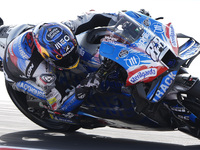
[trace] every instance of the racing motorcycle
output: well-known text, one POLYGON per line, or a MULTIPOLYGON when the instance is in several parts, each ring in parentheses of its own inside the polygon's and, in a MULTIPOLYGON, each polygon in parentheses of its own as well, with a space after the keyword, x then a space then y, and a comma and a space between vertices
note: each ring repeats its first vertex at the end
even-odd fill
POLYGON ((108 27, 97 28, 78 35, 77 39, 79 43, 79 52, 81 56, 81 62, 77 68, 69 72, 58 71, 57 75, 60 82, 65 85, 72 85, 70 91, 73 91, 74 87, 91 72, 95 72, 100 66, 102 62, 108 65, 108 73, 104 75, 101 85, 96 89, 92 90, 89 97, 80 107, 77 113, 74 117, 76 121, 70 121, 70 115, 58 115, 45 108, 46 101, 25 94, 21 92, 15 91, 6 81, 6 88, 12 100, 20 111, 27 117, 35 123, 47 129, 52 130, 68 132, 73 132, 81 128, 90 129, 107 126, 115 128, 130 129, 134 130, 138 129, 143 130, 171 130, 178 129, 195 137, 199 138, 200 120, 200 91, 199 93, 200 85, 199 79, 188 74, 187 69, 199 53, 200 44, 194 38, 181 34, 176 34, 171 23, 165 25, 155 19, 137 12, 128 11, 126 12, 120 12, 117 23, 109 25, 108 27), (156 114, 154 115, 148 115, 160 106, 168 114, 163 117, 156 114), (152 107, 148 113, 144 113, 146 103, 152 107), (185 39, 185 41, 180 47, 178 44, 178 39, 185 39), (165 125, 165 120, 171 123, 165 125))

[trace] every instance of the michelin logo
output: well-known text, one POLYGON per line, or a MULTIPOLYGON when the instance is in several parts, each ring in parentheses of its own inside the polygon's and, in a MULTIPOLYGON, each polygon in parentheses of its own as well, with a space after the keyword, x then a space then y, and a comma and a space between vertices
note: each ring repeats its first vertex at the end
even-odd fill
POLYGON ((171 42, 173 46, 173 47, 177 47, 176 34, 172 25, 170 25, 169 34, 171 42))
POLYGON ((157 69, 153 68, 149 68, 151 69, 146 69, 139 72, 135 74, 131 77, 130 76, 129 82, 133 84, 134 84, 146 78, 151 77, 157 76, 157 69))

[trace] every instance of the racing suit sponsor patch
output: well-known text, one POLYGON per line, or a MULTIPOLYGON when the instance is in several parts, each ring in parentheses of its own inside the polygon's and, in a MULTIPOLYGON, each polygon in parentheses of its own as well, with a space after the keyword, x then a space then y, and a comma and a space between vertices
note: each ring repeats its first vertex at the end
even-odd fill
POLYGON ((22 81, 16 83, 16 88, 20 89, 18 90, 25 92, 23 93, 28 93, 40 99, 46 100, 45 94, 41 89, 37 88, 35 87, 37 86, 35 86, 29 82, 27 81, 28 82, 22 81))

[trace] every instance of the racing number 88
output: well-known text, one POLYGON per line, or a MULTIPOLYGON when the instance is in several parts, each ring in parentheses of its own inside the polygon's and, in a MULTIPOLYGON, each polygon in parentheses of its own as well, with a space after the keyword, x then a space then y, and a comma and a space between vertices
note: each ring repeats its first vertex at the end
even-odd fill
POLYGON ((165 45, 158 37, 155 37, 149 44, 146 49, 146 53, 152 58, 152 60, 157 62, 158 60, 159 62, 159 57, 160 55, 163 51, 166 46, 165 45))

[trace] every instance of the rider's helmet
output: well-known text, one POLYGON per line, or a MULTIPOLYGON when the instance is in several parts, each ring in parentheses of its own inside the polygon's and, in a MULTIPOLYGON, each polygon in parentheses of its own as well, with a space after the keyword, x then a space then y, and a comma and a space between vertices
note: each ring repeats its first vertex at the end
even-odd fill
POLYGON ((72 69, 77 67, 79 62, 79 55, 77 51, 77 42, 76 38, 70 29, 66 26, 60 23, 56 23, 52 22, 50 23, 43 23, 36 26, 33 31, 33 38, 38 51, 45 60, 52 65, 60 70, 67 69, 72 69))

